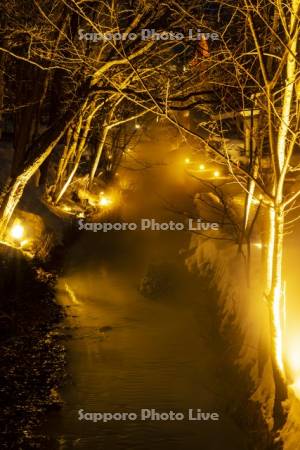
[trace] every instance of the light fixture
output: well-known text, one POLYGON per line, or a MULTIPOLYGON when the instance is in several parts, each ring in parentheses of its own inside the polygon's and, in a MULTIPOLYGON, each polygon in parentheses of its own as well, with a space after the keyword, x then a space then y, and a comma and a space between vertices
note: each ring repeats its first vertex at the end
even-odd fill
POLYGON ((204 164, 200 164, 199 166, 199 170, 201 171, 205 170, 205 165, 204 164))
POLYGON ((213 177, 217 177, 216 178, 220 176, 220 171, 216 170, 217 171, 214 171, 213 175, 215 176, 213 177))
POLYGON ((99 201, 99 205, 103 207, 107 207, 108 206, 112 203, 111 199, 107 198, 109 197, 102 196, 99 201))
POLYGON ((24 235, 24 228, 22 224, 18 221, 16 221, 13 225, 10 231, 10 234, 12 238, 18 241, 21 241, 24 235))

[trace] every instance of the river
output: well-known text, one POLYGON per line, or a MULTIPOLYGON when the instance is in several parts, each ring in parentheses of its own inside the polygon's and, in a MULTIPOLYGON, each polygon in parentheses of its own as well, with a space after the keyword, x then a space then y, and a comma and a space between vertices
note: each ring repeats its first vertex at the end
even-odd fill
MULTIPOLYGON (((184 263, 184 249, 188 249, 189 235, 185 232, 150 232, 132 231, 114 232, 105 234, 82 231, 78 240, 66 253, 64 271, 57 285, 57 299, 65 308, 68 314, 59 331, 65 337, 69 377, 60 392, 64 403, 62 409, 48 414, 43 428, 50 440, 49 449, 62 450, 76 449, 87 450, 101 449, 178 450, 189 449, 218 450, 246 450, 243 435, 228 414, 230 407, 228 393, 234 388, 223 374, 222 360, 224 352, 216 331, 215 309, 216 293, 207 287, 207 282, 195 274, 189 273, 184 263), (169 288, 156 298, 147 298, 139 290, 140 282, 150 264, 166 264, 169 272, 169 288), (79 410, 96 413, 113 412, 131 412, 137 414, 138 420, 131 421, 93 422, 79 419, 79 410), (139 420, 140 410, 153 408, 158 412, 176 411, 184 414, 185 419, 181 421, 163 421, 139 420), (188 421, 188 409, 219 414, 219 420, 208 420, 188 421)), ((153 192, 141 184, 145 206, 153 192)), ((158 217, 170 218, 173 214, 159 211, 158 217)), ((149 217, 145 209, 142 217, 149 217)))

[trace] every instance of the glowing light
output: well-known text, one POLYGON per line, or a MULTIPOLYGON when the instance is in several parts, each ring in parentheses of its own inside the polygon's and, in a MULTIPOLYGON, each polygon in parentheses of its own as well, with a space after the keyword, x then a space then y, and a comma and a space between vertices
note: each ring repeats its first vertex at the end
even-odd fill
POLYGON ((298 378, 297 378, 295 382, 291 385, 291 387, 293 390, 295 394, 299 399, 300 397, 300 377, 298 378))
POLYGON ((206 170, 205 169, 205 165, 204 164, 200 164, 199 166, 199 170, 202 171, 206 170))
POLYGON ((299 336, 293 336, 293 338, 288 340, 287 345, 287 360, 293 382, 292 387, 298 397, 300 397, 300 356, 299 341, 300 337, 299 336))
POLYGON ((22 223, 16 222, 12 227, 10 233, 12 238, 16 240, 21 241, 24 235, 24 227, 20 224, 22 223))
POLYGON ((190 158, 185 158, 185 162, 184 160, 185 164, 190 164, 191 161, 190 158))
POLYGON ((109 197, 102 196, 99 201, 99 205, 103 207, 107 207, 108 206, 112 203, 111 199, 107 198, 109 197))
POLYGON ((263 244, 259 242, 253 244, 254 246, 255 247, 259 249, 262 249, 263 248, 263 244))
POLYGON ((299 347, 300 340, 300 336, 298 332, 296 332, 289 336, 286 343, 286 359, 290 375, 292 380, 290 386, 294 392, 298 399, 300 399, 300 345, 299 347))
POLYGON ((140 129, 141 127, 142 126, 138 123, 136 123, 135 126, 136 129, 140 129))
POLYGON ((215 176, 213 177, 217 177, 216 178, 220 176, 220 171, 216 170, 217 171, 214 171, 213 175, 215 176))
POLYGON ((300 376, 300 357, 299 350, 293 350, 289 355, 289 362, 291 369, 293 372, 294 373, 298 373, 300 376))

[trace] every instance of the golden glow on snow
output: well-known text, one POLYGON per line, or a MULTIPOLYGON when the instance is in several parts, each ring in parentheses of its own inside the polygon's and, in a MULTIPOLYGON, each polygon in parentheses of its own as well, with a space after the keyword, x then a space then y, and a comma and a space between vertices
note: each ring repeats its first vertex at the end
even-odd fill
POLYGON ((300 395, 300 345, 299 347, 300 337, 298 333, 292 337, 289 337, 286 344, 287 361, 292 381, 291 387, 294 391, 298 398, 300 395))
POLYGON ((290 366, 293 373, 298 373, 300 377, 300 349, 294 349, 290 354, 289 356, 290 366))
POLYGON ((288 353, 288 361, 291 374, 293 381, 292 385, 291 386, 298 398, 299 396, 300 398, 300 357, 299 340, 298 343, 294 345, 292 345, 290 350, 288 353))
POLYGON ((295 394, 299 399, 300 397, 300 375, 296 380, 291 386, 291 387, 293 390, 295 394))

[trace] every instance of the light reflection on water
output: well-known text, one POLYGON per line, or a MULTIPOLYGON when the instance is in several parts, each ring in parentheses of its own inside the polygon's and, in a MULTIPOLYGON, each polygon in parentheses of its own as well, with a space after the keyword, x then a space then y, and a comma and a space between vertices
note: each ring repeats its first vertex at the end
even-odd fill
MULTIPOLYGON (((82 449, 171 450, 244 450, 243 437, 225 411, 230 405, 228 400, 234 387, 225 380, 222 363, 223 351, 216 336, 216 326, 209 309, 215 298, 210 296, 203 282, 186 272, 183 257, 179 257, 179 249, 188 247, 189 236, 183 232, 156 233, 126 232, 106 234, 83 232, 79 240, 67 254, 64 277, 59 282, 57 294, 59 301, 68 306, 69 316, 61 333, 73 335, 67 342, 70 379, 62 391, 65 404, 61 411, 49 414, 45 426, 46 432, 52 439, 49 450, 82 449), (95 423, 78 421, 78 409, 93 412, 137 412, 143 408, 154 408, 159 411, 175 410, 185 413, 191 408, 220 412, 220 422, 125 422, 95 423), (155 300, 145 299, 137 290, 146 267, 153 262, 165 261, 175 264, 178 270, 173 272, 171 293, 155 300), (65 282, 72 290, 75 297, 65 292, 65 282)), ((164 222, 170 220, 183 221, 182 217, 166 211, 162 205, 162 197, 170 199, 178 210, 187 211, 193 202, 184 192, 182 167, 179 172, 174 165, 168 167, 164 164, 148 171, 128 171, 127 176, 136 176, 137 190, 122 210, 126 222, 138 221, 142 218, 155 218, 164 222)), ((175 137, 166 130, 153 130, 154 138, 139 149, 146 161, 169 160, 171 147, 175 137)))
MULTIPOLYGON (((114 449, 189 449, 193 448, 243 450, 242 436, 234 424, 225 413, 228 387, 223 380, 218 361, 220 356, 212 318, 210 314, 208 294, 199 279, 187 273, 183 263, 173 282, 173 291, 155 300, 145 299, 138 291, 139 282, 147 263, 157 256, 159 233, 154 233, 149 242, 144 242, 142 235, 130 234, 120 242, 114 235, 114 244, 120 253, 129 256, 124 263, 115 254, 107 257, 100 238, 85 234, 71 251, 69 261, 71 261, 58 285, 58 299, 68 308, 69 316, 61 332, 72 336, 66 341, 71 378, 61 392, 65 403, 62 410, 48 415, 46 429, 52 440, 51 448, 60 450, 109 448, 114 449), (172 422, 160 422, 148 421, 97 423, 78 421, 78 410, 83 409, 87 412, 138 412, 143 408, 153 408, 160 412, 173 410, 183 412, 186 416, 189 408, 200 408, 204 411, 219 412, 221 416, 220 422, 172 422), (81 256, 87 252, 95 255, 86 262, 81 256), (136 249, 131 256, 130 249, 136 249), (66 282, 69 290, 65 290, 66 282)), ((170 236, 169 243, 164 232, 164 247, 163 252, 169 259, 178 253, 178 237, 170 236), (164 252, 169 244, 170 251, 164 252)))

